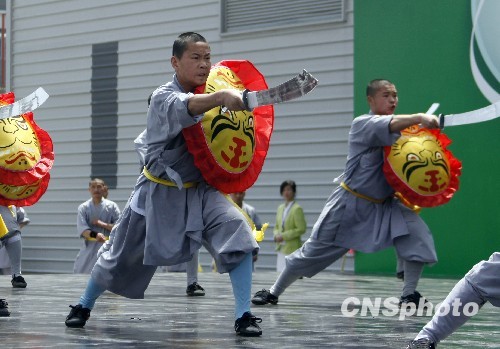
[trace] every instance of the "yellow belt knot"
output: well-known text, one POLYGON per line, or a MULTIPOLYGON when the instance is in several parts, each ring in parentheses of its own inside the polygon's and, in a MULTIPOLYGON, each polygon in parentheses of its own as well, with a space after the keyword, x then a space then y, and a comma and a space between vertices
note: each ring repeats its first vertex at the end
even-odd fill
MULTIPOLYGON (((177 187, 177 185, 175 182, 160 178, 153 175, 148 171, 146 167, 143 167, 143 172, 147 179, 148 179, 153 182, 167 186, 172 187, 177 187)), ((198 182, 187 182, 183 183, 183 188, 191 188, 196 186, 198 182)))

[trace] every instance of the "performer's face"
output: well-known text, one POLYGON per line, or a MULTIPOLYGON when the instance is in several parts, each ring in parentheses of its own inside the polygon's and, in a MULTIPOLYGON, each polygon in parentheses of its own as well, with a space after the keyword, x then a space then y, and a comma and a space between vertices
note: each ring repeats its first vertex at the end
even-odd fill
POLYGON ((368 96, 368 101, 371 110, 374 114, 379 115, 393 115, 398 103, 398 96, 397 91, 395 86, 391 84, 383 84, 377 91, 374 96, 368 96))
POLYGON ((210 46, 205 42, 189 42, 187 48, 180 59, 174 56, 171 59, 172 66, 175 70, 179 82, 186 92, 191 92, 198 86, 203 85, 207 79, 211 65, 210 46))

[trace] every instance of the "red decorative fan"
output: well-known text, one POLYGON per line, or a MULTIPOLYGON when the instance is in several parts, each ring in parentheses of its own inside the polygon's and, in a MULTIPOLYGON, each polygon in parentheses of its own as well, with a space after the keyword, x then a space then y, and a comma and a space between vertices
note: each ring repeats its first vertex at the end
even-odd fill
MULTIPOLYGON (((0 143, 0 205, 6 205, 27 206, 35 204, 46 191, 50 179, 49 171, 52 167, 54 160, 53 144, 49 134, 38 126, 34 120, 32 111, 28 113, 0 120, 0 143)), ((14 103, 14 93, 10 92, 0 95, 0 107, 14 103)))

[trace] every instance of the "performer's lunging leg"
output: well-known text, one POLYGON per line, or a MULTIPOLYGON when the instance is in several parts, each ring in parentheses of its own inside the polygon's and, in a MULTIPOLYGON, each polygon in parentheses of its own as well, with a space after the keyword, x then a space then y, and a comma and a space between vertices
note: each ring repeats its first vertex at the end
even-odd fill
POLYGON ((416 289, 424 267, 425 263, 421 262, 409 261, 404 261, 404 275, 405 275, 403 288, 402 295, 400 299, 400 306, 404 304, 415 304, 416 307, 429 305, 429 303, 416 289))
POLYGON ((470 319, 486 302, 490 302, 494 306, 500 307, 500 289, 498 279, 500 268, 500 253, 494 253, 488 261, 483 261, 475 265, 454 287, 438 309, 436 309, 434 316, 423 328, 413 341, 408 344, 407 349, 432 349, 436 348, 437 344, 453 333, 470 319))
POLYGON ((229 274, 231 281, 233 292, 235 299, 235 319, 239 318, 246 312, 250 311, 251 286, 252 282, 252 257, 250 252, 242 260, 240 264, 229 272, 229 274))
POLYGON ((252 299, 252 303, 257 305, 274 304, 278 304, 278 297, 292 284, 301 276, 312 277, 333 263, 347 253, 348 249, 341 247, 335 246, 330 243, 317 239, 312 236, 304 244, 300 249, 291 254, 286 257, 286 266, 272 287, 268 290, 264 289, 256 293, 252 299))
POLYGON ((229 271, 229 275, 231 280, 235 302, 235 329, 238 334, 243 334, 240 332, 244 331, 246 336, 259 336, 263 333, 257 323, 261 323, 261 319, 252 315, 250 311, 251 288, 252 282, 252 253, 247 253, 238 266, 229 271))
MULTIPOLYGON (((486 302, 465 278, 458 282, 437 310, 431 321, 424 327, 416 338, 417 339, 425 337, 431 338, 436 344, 447 337, 472 317, 464 314, 464 306, 470 307, 472 304, 476 304, 478 311, 486 302)), ((466 309, 467 313, 470 309, 466 309)))
POLYGON ((285 268, 279 276, 275 283, 274 284, 270 289, 270 293, 276 297, 279 297, 286 289, 300 277, 300 275, 292 272, 289 268, 285 266, 285 268))
POLYGON ((414 340, 409 344, 408 348, 434 348, 441 341, 450 335, 469 320, 471 316, 464 315, 464 306, 470 307, 471 304, 476 304, 478 309, 484 305, 485 301, 480 295, 464 277, 455 286, 440 306, 436 311, 431 321, 426 324, 414 340))
POLYGON ((70 306, 72 309, 65 322, 66 326, 71 327, 83 327, 90 316, 90 312, 93 308, 96 300, 107 290, 96 282, 90 277, 86 288, 80 299, 79 304, 75 306, 70 306))

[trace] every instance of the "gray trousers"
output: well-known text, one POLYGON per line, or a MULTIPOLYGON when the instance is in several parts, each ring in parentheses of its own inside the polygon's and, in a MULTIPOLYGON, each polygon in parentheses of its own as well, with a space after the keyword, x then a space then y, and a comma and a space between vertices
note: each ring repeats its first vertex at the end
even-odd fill
MULTIPOLYGON (((273 295, 280 296, 299 276, 312 277, 342 257, 349 249, 336 245, 335 239, 344 210, 330 210, 320 224, 316 223, 311 236, 299 249, 286 257, 286 266, 270 290, 273 295)), ((406 295, 414 292, 425 262, 437 262, 432 236, 427 232, 427 228, 422 220, 412 220, 408 218, 407 223, 410 234, 396 238, 394 243, 399 255, 409 262, 405 269, 410 268, 412 272, 405 273, 406 275, 403 292, 406 295), (419 246, 418 251, 412 246, 419 246)), ((402 213, 408 215, 413 214, 406 210, 402 213)))
POLYGON ((199 250, 193 254, 193 258, 190 261, 166 267, 167 272, 186 272, 187 276, 187 284, 188 286, 194 283, 194 282, 198 282, 199 257, 199 250))
MULTIPOLYGON (((144 293, 158 266, 143 264, 146 235, 146 218, 135 212, 127 205, 115 226, 114 237, 110 250, 103 253, 95 264, 91 274, 93 279, 99 284, 114 293, 133 299, 140 299, 144 297, 144 293)), ((247 254, 258 248, 257 244, 243 215, 221 194, 215 190, 205 193, 204 200, 211 203, 203 212, 203 219, 205 223, 205 229, 202 233, 202 244, 215 259, 219 272, 227 272, 238 266, 247 254)))
POLYGON ((333 263, 347 253, 349 249, 334 245, 334 238, 339 226, 339 220, 337 216, 341 214, 336 210, 332 210, 323 220, 320 227, 318 227, 307 241, 297 250, 286 257, 285 268, 269 291, 274 295, 279 297, 285 290, 290 285, 301 276, 312 277, 333 263))
POLYGON ((483 261, 475 265, 455 286, 436 311, 432 319, 424 327, 415 339, 426 337, 437 343, 446 338, 460 327, 473 316, 472 312, 474 304, 478 310, 487 302, 489 302, 496 307, 500 307, 500 253, 497 252, 492 255, 488 261, 483 261))
POLYGON ((21 275, 22 243, 21 234, 17 234, 12 237, 8 238, 5 244, 5 248, 9 257, 11 266, 10 269, 10 274, 15 275, 21 275))

